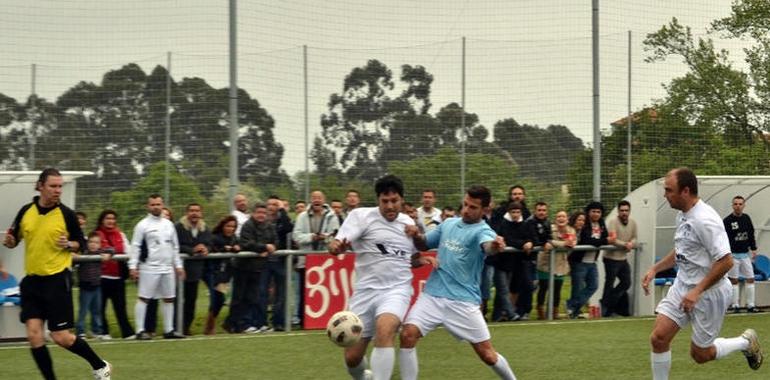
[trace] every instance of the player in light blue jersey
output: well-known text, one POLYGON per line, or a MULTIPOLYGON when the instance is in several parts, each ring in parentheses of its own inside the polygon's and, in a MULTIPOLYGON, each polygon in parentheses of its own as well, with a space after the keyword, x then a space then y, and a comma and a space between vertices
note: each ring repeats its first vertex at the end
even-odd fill
POLYGON ((441 325, 458 340, 468 341, 478 356, 502 379, 515 379, 513 372, 504 357, 495 351, 490 341, 490 333, 478 306, 481 302, 480 287, 480 278, 486 254, 495 254, 505 249, 505 242, 481 219, 491 200, 490 190, 482 186, 471 186, 464 196, 461 218, 449 218, 424 236, 414 225, 406 228, 407 235, 412 236, 419 250, 438 248, 437 260, 422 293, 408 315, 400 335, 400 370, 402 379, 418 379, 418 362, 415 346, 420 339, 441 325))

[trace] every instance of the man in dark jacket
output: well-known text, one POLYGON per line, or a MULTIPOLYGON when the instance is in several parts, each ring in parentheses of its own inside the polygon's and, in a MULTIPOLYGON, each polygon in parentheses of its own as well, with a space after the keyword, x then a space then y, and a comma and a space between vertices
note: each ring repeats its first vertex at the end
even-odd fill
POLYGON ((508 211, 498 225, 497 233, 505 239, 506 246, 522 250, 525 252, 502 252, 496 255, 487 257, 487 263, 494 266, 493 280, 496 290, 492 321, 518 320, 522 311, 518 309, 514 310, 518 298, 522 292, 527 291, 531 294, 531 282, 526 272, 529 253, 533 246, 530 232, 522 214, 523 206, 520 202, 514 201, 507 204, 508 211))
POLYGON ((261 257, 251 258, 237 258, 233 260, 234 273, 233 278, 233 291, 229 315, 225 324, 226 329, 232 332, 242 332, 255 333, 260 332, 260 326, 266 326, 266 306, 260 304, 259 289, 260 277, 266 266, 268 255, 276 251, 277 237, 275 227, 268 219, 268 210, 266 204, 259 203, 254 206, 251 218, 243 225, 240 239, 242 252, 254 252, 259 253, 261 257))
MULTIPOLYGON (((530 238, 533 244, 533 248, 539 247, 546 252, 550 251, 554 247, 550 244, 551 236, 551 224, 548 218, 548 204, 542 201, 538 201, 535 205, 535 213, 526 219, 527 229, 531 235, 530 238)), ((520 296, 516 306, 523 320, 528 319, 529 312, 532 308, 532 300, 533 292, 537 278, 536 275, 536 262, 538 253, 537 252, 529 256, 527 263, 527 272, 529 283, 525 293, 520 296)), ((545 319, 545 311, 542 306, 538 308, 538 318, 542 320, 545 319)))
MULTIPOLYGON (((212 235, 205 222, 202 216, 202 206, 196 203, 189 203, 186 208, 186 213, 175 226, 180 248, 180 253, 188 254, 191 258, 208 256, 211 245, 212 235)), ((187 275, 184 282, 183 331, 184 335, 191 335, 190 328, 195 316, 195 310, 198 291, 198 282, 204 279, 203 274, 206 264, 204 260, 198 259, 188 259, 184 261, 184 267, 187 275)))
MULTIPOLYGON (((267 261, 265 269, 260 277, 259 286, 260 305, 267 305, 269 302, 269 289, 272 281, 274 289, 274 300, 272 310, 272 329, 280 331, 284 330, 285 323, 284 320, 286 292, 285 286, 286 274, 284 258, 272 255, 268 255, 267 261)), ((277 242, 276 246, 278 250, 284 250, 289 248, 289 235, 293 229, 293 225, 286 211, 282 206, 282 201, 275 195, 269 197, 267 203, 268 219, 275 227, 277 242)), ((272 330, 266 325, 259 325, 260 329, 264 332, 272 330)))

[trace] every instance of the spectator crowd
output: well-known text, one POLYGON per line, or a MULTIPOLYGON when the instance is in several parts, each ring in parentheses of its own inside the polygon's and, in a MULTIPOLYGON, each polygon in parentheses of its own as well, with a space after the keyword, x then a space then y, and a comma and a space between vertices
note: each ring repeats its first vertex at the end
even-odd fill
MULTIPOLYGON (((343 200, 328 200, 321 190, 312 191, 307 202, 300 200, 291 205, 289 201, 272 195, 264 202, 251 203, 243 193, 233 198, 233 211, 219 220, 212 228, 205 223, 203 206, 196 203, 186 205, 184 214, 176 221, 160 195, 152 194, 147 197, 147 216, 134 227, 131 239, 121 231, 117 211, 106 209, 99 214, 95 229, 88 236, 87 246, 78 255, 100 255, 101 262, 83 262, 76 265, 80 304, 76 332, 81 337, 88 336, 86 317, 91 316, 90 337, 111 340, 109 325, 105 319, 107 304, 111 303, 121 337, 127 339, 153 339, 161 309, 164 338, 179 339, 193 334, 199 283, 204 284, 208 294, 208 310, 201 324, 203 334, 215 334, 218 326, 229 333, 264 333, 284 330, 287 324, 303 326, 305 256, 295 257, 293 273, 286 273, 285 263, 274 252, 290 248, 308 251, 324 251, 351 210, 360 206, 360 192, 350 189, 343 200), (133 318, 135 327, 130 323, 126 284, 131 278, 139 282, 133 318), (291 276, 295 294, 290 321, 284 320, 286 276, 291 276), (258 253, 257 257, 202 259, 212 253, 237 253, 243 251, 258 253), (184 297, 183 310, 176 310, 175 299, 179 294, 184 297), (229 307, 227 316, 219 317, 225 305, 229 307), (182 326, 176 326, 177 313, 181 313, 182 326), (176 278, 183 279, 181 289, 176 289, 176 278), (121 255, 130 255, 129 260, 113 260, 121 255), (189 256, 182 261, 179 253, 189 256)), ((563 305, 567 318, 581 318, 589 300, 599 287, 597 264, 601 256, 606 276, 600 304, 603 317, 630 315, 628 291, 631 285, 631 274, 628 256, 636 246, 636 223, 630 217, 630 202, 618 202, 618 216, 605 222, 605 206, 599 202, 591 202, 581 211, 551 210, 546 202, 536 201, 532 213, 527 204, 525 188, 517 185, 509 189, 508 198, 489 207, 484 219, 511 249, 487 258, 481 277, 482 311, 486 319, 497 322, 527 320, 533 311, 538 319, 548 319, 547 295, 550 289, 553 293, 552 319, 560 318, 562 286, 565 278, 570 277, 571 293, 563 305), (609 252, 569 250, 577 245, 616 245, 617 249, 609 252), (554 289, 548 288, 551 275, 554 289)), ((425 189, 418 205, 405 201, 402 212, 412 218, 421 232, 431 231, 447 219, 457 217, 460 207, 438 207, 436 190, 425 189)), ((88 216, 78 212, 79 223, 85 228, 88 216)))

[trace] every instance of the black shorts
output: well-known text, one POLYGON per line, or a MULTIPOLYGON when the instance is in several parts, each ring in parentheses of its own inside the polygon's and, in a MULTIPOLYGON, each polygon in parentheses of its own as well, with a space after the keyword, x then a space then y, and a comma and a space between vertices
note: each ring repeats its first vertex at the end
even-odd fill
POLYGON ((30 319, 41 319, 48 322, 48 330, 53 331, 65 330, 73 327, 74 316, 73 311, 71 273, 68 269, 56 274, 47 276, 29 275, 25 276, 20 284, 21 302, 21 310, 20 319, 23 324, 30 319))

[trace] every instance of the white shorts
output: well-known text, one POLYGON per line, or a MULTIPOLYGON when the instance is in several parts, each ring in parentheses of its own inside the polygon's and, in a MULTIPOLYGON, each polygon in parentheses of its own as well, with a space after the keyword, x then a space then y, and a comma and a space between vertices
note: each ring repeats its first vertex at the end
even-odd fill
POLYGON ((703 292, 693 311, 689 313, 685 313, 680 306, 683 299, 692 287, 687 286, 676 280, 664 299, 658 305, 655 311, 669 317, 681 328, 686 327, 688 323, 692 322, 693 333, 691 339, 696 346, 706 348, 711 346, 720 333, 726 311, 732 299, 732 287, 729 281, 723 279, 711 288, 703 292))
POLYGON ((740 258, 733 257, 734 264, 728 273, 728 277, 732 279, 737 279, 741 277, 745 279, 754 279, 754 274, 752 262, 750 257, 740 258))
POLYGON ((408 314, 405 324, 411 324, 416 326, 424 337, 439 326, 443 325, 449 333, 459 340, 466 341, 473 344, 490 340, 491 336, 478 304, 469 302, 453 300, 445 298, 435 297, 423 292, 408 314))
POLYGON ((138 289, 137 296, 146 299, 167 299, 176 297, 175 290, 176 281, 176 276, 175 272, 165 273, 157 273, 142 271, 141 268, 139 272, 138 289))
POLYGON ((390 289, 376 290, 366 289, 362 291, 354 291, 349 303, 349 310, 358 315, 362 322, 364 327, 362 334, 362 338, 370 338, 374 336, 376 319, 380 314, 389 313, 394 315, 402 322, 409 307, 413 290, 410 283, 409 285, 390 289))

